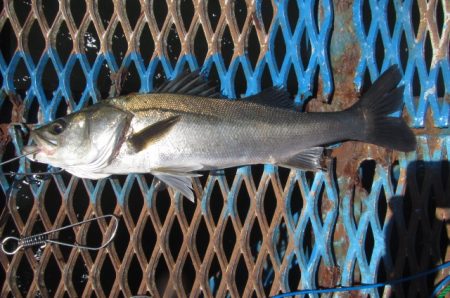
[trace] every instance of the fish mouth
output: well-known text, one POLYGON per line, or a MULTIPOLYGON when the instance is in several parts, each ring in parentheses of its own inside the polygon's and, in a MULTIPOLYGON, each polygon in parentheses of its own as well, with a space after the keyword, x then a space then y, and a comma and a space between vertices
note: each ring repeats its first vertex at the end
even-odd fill
POLYGON ((51 155, 56 151, 58 144, 56 140, 50 140, 46 138, 40 133, 37 131, 33 131, 30 133, 30 137, 35 144, 36 145, 29 145, 24 147, 24 152, 26 153, 30 153, 37 150, 40 152, 44 152, 47 155, 51 155))

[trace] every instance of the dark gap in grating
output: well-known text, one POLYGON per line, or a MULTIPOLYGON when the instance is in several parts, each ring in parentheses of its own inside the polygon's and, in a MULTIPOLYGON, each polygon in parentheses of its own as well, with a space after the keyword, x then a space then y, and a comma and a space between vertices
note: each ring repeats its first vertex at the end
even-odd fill
POLYGON ((97 77, 97 82, 96 84, 98 89, 100 93, 101 98, 104 99, 108 98, 111 86, 113 83, 111 80, 111 71, 108 65, 106 60, 104 60, 101 65, 99 73, 97 77))
POLYGON ((55 256, 51 255, 49 260, 45 267, 44 276, 45 287, 48 292, 49 296, 51 296, 55 295, 59 283, 61 278, 61 273, 58 265, 55 260, 55 256))
POLYGON ((173 67, 176 65, 181 52, 181 44, 175 24, 173 24, 170 29, 169 33, 167 37, 167 45, 168 57, 173 67))
POLYGON ((358 262, 355 262, 354 264, 352 278, 353 284, 357 284, 360 283, 361 279, 361 273, 358 262))
POLYGON ((236 21, 237 24, 240 32, 242 31, 247 15, 247 10, 246 1, 244 0, 237 0, 232 2, 234 7, 234 13, 236 21))
POLYGON ((140 0, 127 0, 125 5, 126 7, 126 12, 131 28, 134 29, 135 27, 141 12, 141 7, 139 1, 140 0))
POLYGON ((214 185, 210 198, 210 208, 211 214, 216 225, 218 221, 221 213, 224 202, 223 203, 223 198, 221 190, 219 184, 218 180, 214 185))
POLYGON ((182 271, 182 282, 185 293, 190 293, 194 284, 196 275, 196 272, 191 259, 190 255, 187 255, 182 271))
POLYGON ((381 32, 378 32, 375 45, 375 57, 378 68, 378 70, 382 71, 381 70, 383 63, 383 62, 385 55, 385 48, 382 39, 381 32))
POLYGON ((13 3, 14 13, 13 11, 14 14, 17 18, 21 26, 23 26, 28 16, 31 11, 32 7, 31 6, 31 0, 30 2, 26 1, 14 1, 13 3))
MULTIPOLYGON (((82 233, 86 233, 86 243, 83 244, 94 247, 99 247, 103 244, 101 243, 106 242, 106 240, 107 234, 104 235, 101 230, 97 221, 94 221, 89 224, 84 226, 82 232, 82 233)), ((89 250, 89 252, 91 256, 91 258, 95 260, 96 257, 98 252, 97 250, 89 250)))
POLYGON ((371 191, 372 186, 375 174, 376 166, 376 162, 373 160, 364 160, 360 165, 358 170, 360 178, 361 186, 367 191, 368 195, 371 191))
POLYGON ((415 35, 415 37, 417 37, 419 25, 420 25, 421 16, 418 4, 418 1, 412 1, 411 16, 411 20, 413 27, 415 35))
POLYGON ((209 233, 205 222, 204 217, 201 217, 201 220, 197 229, 197 232, 195 238, 195 242, 200 259, 203 261, 204 257, 205 256, 209 241, 209 233))
POLYGON ((41 85, 47 98, 47 100, 51 100, 53 98, 54 94, 54 93, 57 89, 58 88, 59 80, 58 76, 51 60, 49 59, 46 64, 44 68, 44 71, 42 77, 42 85, 41 85))
POLYGON ((296 26, 300 20, 299 21, 300 13, 299 8, 297 4, 297 0, 288 0, 287 7, 287 11, 288 19, 291 30, 291 32, 294 32, 296 28, 296 26))
POLYGON ((294 184, 294 188, 292 194, 290 198, 290 209, 292 216, 294 220, 294 224, 297 224, 301 214, 303 206, 303 198, 300 189, 299 182, 295 180, 294 184))
POLYGON ((261 6, 261 13, 258 15, 263 18, 262 19, 263 24, 264 24, 265 31, 267 34, 270 28, 273 16, 273 11, 272 2, 269 0, 262 0, 261 2, 260 0, 261 6))
POLYGON ((396 18, 396 12, 394 2, 396 0, 388 0, 387 9, 387 18, 388 26, 390 33, 391 37, 392 36, 395 28, 396 18))
POLYGON ((67 61, 72 51, 73 45, 72 39, 69 31, 65 22, 62 22, 57 32, 56 39, 56 48, 62 63, 65 64, 67 61))
POLYGON ((256 189, 258 189, 262 177, 264 173, 264 165, 252 165, 251 168, 252 176, 255 186, 256 189))
POLYGON ((439 35, 442 39, 442 33, 444 25, 444 9, 443 5, 444 1, 435 1, 437 2, 436 7, 436 23, 439 34, 439 35))
POLYGON ((282 260, 285 256, 289 239, 289 237, 286 224, 283 218, 276 230, 276 238, 274 238, 275 242, 275 246, 278 254, 279 259, 282 260))
POLYGON ((303 31, 300 43, 300 57, 302 64, 304 70, 306 70, 308 67, 312 53, 312 48, 309 37, 308 32, 305 27, 305 30, 303 31))
POLYGON ((397 161, 396 159, 390 167, 390 173, 391 181, 394 192, 397 188, 398 183, 400 176, 400 167, 398 159, 397 161))
POLYGON ((55 221, 60 208, 62 203, 62 199, 54 179, 50 179, 48 187, 43 197, 42 198, 44 207, 47 214, 49 218, 52 223, 55 221))
POLYGON ((231 62, 233 56, 234 48, 234 43, 228 26, 227 25, 222 36, 221 43, 221 52, 226 68, 228 68, 231 62))
POLYGON ((308 220, 307 226, 303 232, 304 233, 303 242, 301 245, 304 251, 305 257, 309 260, 311 254, 315 244, 315 237, 312 225, 310 221, 308 220))
POLYGON ((16 284, 18 289, 23 296, 27 296, 28 292, 29 289, 33 282, 34 271, 29 264, 26 257, 22 257, 18 266, 17 269, 15 279, 16 277, 16 284))
POLYGON ((169 194, 167 186, 164 184, 162 184, 163 189, 157 192, 156 195, 156 205, 155 203, 156 210, 161 221, 163 224, 165 220, 169 209, 171 204, 171 198, 169 194))
POLYGON ((366 235, 365 234, 364 250, 367 258, 367 262, 370 263, 374 248, 375 241, 371 225, 370 223, 367 228, 366 235))
POLYGON ((420 96, 421 94, 421 84, 419 76, 419 70, 416 68, 414 68, 414 72, 412 84, 411 83, 412 87, 413 96, 416 97, 420 96))
MULTIPOLYGON (((386 268, 385 262, 385 258, 383 258, 380 263, 378 269, 376 273, 377 278, 377 282, 381 283, 386 281, 387 279, 388 281, 388 274, 386 268)), ((378 293, 380 296, 381 297, 383 296, 384 288, 385 287, 379 287, 378 289, 378 293)))
POLYGON ((419 192, 422 192, 422 189, 424 182, 427 170, 426 162, 422 160, 417 160, 412 164, 415 164, 415 171, 414 171, 416 179, 415 182, 417 183, 415 183, 419 190, 419 192))
MULTIPOLYGON (((73 266, 72 273, 72 283, 75 290, 80 298, 83 294, 84 288, 86 287, 86 283, 89 277, 88 273, 89 274, 85 264, 84 263, 83 259, 80 255, 75 263, 75 266, 73 266)), ((102 286, 103 288, 106 284, 102 282, 102 286)), ((101 276, 100 274, 100 280, 101 278, 102 274, 101 276)), ((114 268, 112 271, 114 272, 114 268)))
MULTIPOLYGON (((100 282, 103 290, 106 296, 109 296, 113 286, 115 283, 115 278, 116 276, 115 269, 109 257, 106 257, 100 269, 100 282)), ((122 260, 123 256, 119 258, 122 260)))
POLYGON ((245 182, 242 182, 241 186, 238 192, 238 194, 236 198, 236 207, 238 215, 239 218, 242 224, 244 223, 248 213, 250 206, 250 197, 248 193, 247 187, 245 182))
POLYGON ((138 261, 136 256, 134 256, 131 262, 127 271, 128 271, 127 282, 132 294, 138 294, 140 285, 143 277, 143 275, 141 267, 138 261))
POLYGON ((30 184, 24 181, 26 180, 20 180, 22 181, 17 183, 16 182, 15 187, 17 190, 15 198, 15 203, 17 211, 21 218, 24 223, 26 222, 31 211, 34 205, 34 196, 31 190, 30 184))
POLYGON ((101 210, 103 214, 113 214, 117 203, 116 197, 110 181, 108 179, 105 184, 100 197, 98 201, 97 199, 97 203, 99 200, 101 210))
POLYGON ((3 41, 0 50, 6 63, 9 64, 13 56, 17 46, 17 39, 11 24, 9 20, 7 19, 2 28, 0 34, 0 40, 3 41))
MULTIPOLYGON (((226 179, 227 184, 230 188, 233 183, 235 176, 236 176, 237 168, 233 167, 235 168, 231 168, 223 169, 223 173, 224 174, 220 173, 221 171, 220 170, 218 176, 219 175, 224 175, 226 179)), ((214 173, 217 174, 217 173, 218 172, 214 173)))
POLYGON ((77 103, 79 103, 81 99, 83 92, 86 87, 86 79, 84 73, 80 64, 79 60, 77 60, 71 72, 70 77, 70 89, 73 100, 77 103))
POLYGON ((194 215, 196 207, 196 204, 194 204, 190 201, 186 199, 184 199, 183 198, 182 203, 183 212, 185 216, 188 223, 190 224, 194 215))
MULTIPOLYGON (((70 243, 74 243, 76 240, 75 234, 73 229, 67 229, 64 233, 60 233, 56 236, 58 236, 58 240, 63 242, 70 243)), ((60 249, 65 262, 67 262, 68 259, 71 253, 72 249, 71 247, 63 246, 59 246, 59 250, 60 249)), ((71 223, 67 217, 65 217, 61 226, 67 226, 71 224, 71 223)), ((80 219, 77 220, 80 221, 80 219)))
POLYGON ((165 20, 168 12, 168 8, 165 0, 154 0, 153 3, 153 11, 156 22, 159 29, 161 30, 165 20))
POLYGON ((25 99, 26 94, 29 89, 31 85, 31 75, 30 75, 23 59, 20 59, 16 67, 14 74, 13 80, 16 93, 20 96, 22 100, 25 99))
POLYGON ((272 181, 269 181, 269 182, 264 198, 264 213, 267 219, 269 226, 272 220, 276 209, 277 203, 275 193, 273 188, 272 181))
MULTIPOLYGON (((1 115, 0 119, 0 123, 8 123, 8 125, 11 121, 11 116, 13 108, 13 105, 10 100, 8 96, 1 100, 0 101, 0 115, 1 115)), ((1 87, 1 83, 0 81, 0 85, 1 87)))
POLYGON ((263 265, 262 278, 262 283, 266 297, 270 297, 270 291, 272 287, 275 278, 274 269, 269 256, 267 254, 265 262, 263 265))
MULTIPOLYGON (((438 72, 436 84, 436 94, 439 98, 443 98, 442 100, 446 100, 444 99, 445 95, 446 95, 445 88, 443 73, 443 67, 438 67, 438 72)), ((449 155, 450 157, 450 154, 448 154, 449 155)))
POLYGON ((213 63, 210 69, 209 69, 207 77, 211 84, 216 86, 221 89, 220 90, 222 93, 220 77, 217 70, 216 64, 213 63))
POLYGON ((186 32, 188 31, 192 21, 194 14, 196 13, 193 5, 192 1, 188 0, 185 0, 180 3, 179 2, 180 8, 180 12, 182 12, 181 15, 186 32))
POLYGON ((222 244, 225 255, 228 261, 229 261, 233 252, 236 242, 236 237, 232 222, 230 218, 228 218, 222 239, 222 244))
POLYGON ((167 287, 170 274, 163 255, 161 254, 159 258, 158 264, 155 270, 155 283, 158 291, 161 297, 162 297, 167 287))
POLYGON ((402 31, 400 42, 399 53, 400 57, 400 61, 402 66, 403 71, 406 71, 406 69, 409 57, 409 49, 408 45, 405 31, 402 31))
POLYGON ((387 201, 384 189, 384 187, 382 187, 380 191, 380 194, 378 198, 377 209, 377 213, 380 225, 383 227, 385 221, 388 205, 387 206, 387 201))
POLYGON ((139 43, 139 51, 143 60, 146 67, 149 63, 153 55, 155 48, 154 41, 152 36, 148 25, 145 25, 141 33, 139 43))
POLYGON ((239 64, 236 72, 234 81, 236 96, 238 98, 244 98, 247 87, 247 80, 245 76, 245 74, 242 67, 242 64, 239 64))
POLYGON ((90 201, 90 199, 87 193, 83 183, 81 179, 79 179, 73 197, 73 208, 78 219, 82 218, 85 215, 89 205, 90 201))
POLYGON ((166 76, 164 70, 161 63, 158 63, 157 67, 153 76, 153 86, 154 88, 158 88, 161 85, 166 81, 166 76))
POLYGON ((287 81, 286 84, 287 89, 291 96, 295 96, 298 92, 298 88, 299 84, 295 70, 295 69, 293 65, 291 65, 288 75, 287 81))
POLYGON ((98 2, 98 7, 102 9, 98 9, 98 11, 100 15, 101 20, 105 28, 107 27, 113 14, 114 10, 114 5, 112 0, 97 0, 98 2))
POLYGON ((287 181, 289 177, 291 170, 288 168, 282 167, 278 167, 278 175, 281 185, 282 188, 284 189, 287 183, 287 181))
POLYGON ((273 51, 275 56, 276 63, 278 67, 278 70, 280 70, 283 63, 284 58, 285 60, 286 48, 285 41, 283 35, 281 27, 279 27, 276 33, 273 47, 273 51))
POLYGON ((423 50, 424 50, 424 56, 428 72, 429 72, 431 68, 431 64, 433 59, 433 48, 431 43, 430 34, 431 33, 427 32, 426 37, 424 42, 425 42, 423 50))
POLYGON ((100 49, 100 41, 94 25, 95 24, 91 22, 84 34, 84 50, 88 60, 91 66, 93 65, 99 53, 100 49))
POLYGON ((214 257, 211 263, 211 265, 208 271, 208 278, 211 294, 214 296, 216 296, 218 289, 222 279, 222 273, 221 268, 216 255, 214 255, 214 257))
POLYGON ((263 236, 257 219, 255 219, 255 220, 252 227, 251 226, 249 241, 250 251, 253 257, 253 261, 256 262, 259 252, 260 252, 263 240, 263 236))
POLYGON ((85 1, 70 1, 70 11, 74 21, 77 27, 81 27, 80 26, 84 16, 86 13, 86 5, 85 1))
POLYGON ((113 242, 118 256, 122 260, 124 256, 130 241, 130 237, 124 220, 119 220, 119 222, 116 235, 113 242))
POLYGON ((141 85, 141 81, 140 76, 135 65, 136 64, 132 62, 129 66, 127 70, 127 73, 124 80, 122 87, 122 93, 125 94, 135 93, 139 92, 141 85))
POLYGON ((59 5, 57 0, 49 0, 45 1, 45 8, 43 4, 43 12, 49 26, 50 27, 51 27, 56 16, 59 10, 59 5))
POLYGON ((369 70, 370 69, 366 68, 363 75, 363 83, 359 92, 360 94, 364 94, 370 87, 372 84, 372 82, 369 70))
POLYGON ((194 53, 196 58, 199 65, 203 65, 205 59, 208 51, 208 44, 205 37, 203 28, 199 27, 195 35, 194 44, 194 53))
POLYGON ((142 246, 143 251, 146 257, 147 262, 149 260, 155 247, 157 236, 154 230, 153 224, 152 223, 149 216, 147 219, 143 230, 142 231, 141 237, 139 242, 142 246))
POLYGON ((176 260, 178 257, 182 244, 184 240, 183 233, 177 218, 176 217, 169 232, 169 248, 174 260, 176 260))
POLYGON ((239 293, 239 295, 241 298, 243 294, 247 283, 248 275, 248 270, 245 263, 243 256, 241 255, 236 269, 235 280, 236 287, 239 293))
POLYGON ((261 90, 263 90, 269 87, 273 86, 273 83, 268 64, 266 63, 264 67, 260 81, 261 83, 261 90))
POLYGON ((59 103, 55 112, 55 119, 57 119, 62 117, 68 114, 68 106, 64 98, 61 98, 59 101, 59 103))
POLYGON ((294 253, 293 260, 290 264, 290 267, 288 271, 288 283, 290 291, 294 291, 298 289, 299 289, 299 285, 301 277, 301 273, 297 259, 297 258, 294 253))
MULTIPOLYGON (((9 141, 11 142, 8 142, 4 150, 4 153, 1 159, 3 161, 5 161, 11 159, 11 158, 16 156, 16 154, 13 142, 9 141)), ((1 167, 4 173, 15 172, 18 170, 19 164, 19 160, 14 160, 2 166, 1 167)), ((14 177, 10 176, 6 176, 6 179, 11 183, 14 181, 14 177)))
POLYGON ((257 65, 260 52, 260 44, 255 27, 253 25, 248 36, 248 41, 246 50, 247 52, 247 58, 248 58, 253 69, 255 69, 257 65))
POLYGON ((314 2, 313 13, 313 22, 315 26, 317 32, 319 32, 320 21, 320 17, 319 4, 320 0, 316 0, 312 2, 314 2))
POLYGON ((214 32, 217 26, 221 13, 221 8, 220 4, 218 0, 210 0, 207 2, 208 14, 208 18, 211 24, 212 29, 214 32))
POLYGON ((370 1, 368 0, 363 0, 362 14, 362 18, 364 29, 364 31, 367 37, 369 31, 372 19, 372 11, 370 5, 370 1))
POLYGON ((128 45, 124 32, 120 23, 118 23, 115 29, 112 40, 112 50, 116 61, 119 66, 120 66, 127 51, 128 47, 128 45))

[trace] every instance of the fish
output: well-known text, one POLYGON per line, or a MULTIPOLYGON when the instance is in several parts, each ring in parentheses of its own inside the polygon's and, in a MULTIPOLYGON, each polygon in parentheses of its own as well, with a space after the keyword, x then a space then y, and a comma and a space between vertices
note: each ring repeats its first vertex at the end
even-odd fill
POLYGON ((30 137, 32 141, 23 150, 31 160, 58 167, 80 178, 99 179, 115 175, 135 173, 150 173, 167 185, 181 192, 187 199, 194 201, 192 178, 200 176, 199 171, 211 171, 246 165, 269 164, 290 168, 316 171, 324 169, 325 148, 329 145, 351 140, 374 144, 390 149, 407 152, 416 149, 415 135, 402 118, 393 116, 394 112, 402 111, 404 86, 398 86, 402 76, 398 67, 394 65, 385 71, 360 98, 352 107, 338 112, 302 112, 295 109, 289 93, 281 88, 273 87, 266 89, 255 95, 235 100, 226 100, 198 71, 183 74, 161 86, 152 93, 144 94, 132 94, 101 100, 97 103, 65 116, 31 131, 30 137))

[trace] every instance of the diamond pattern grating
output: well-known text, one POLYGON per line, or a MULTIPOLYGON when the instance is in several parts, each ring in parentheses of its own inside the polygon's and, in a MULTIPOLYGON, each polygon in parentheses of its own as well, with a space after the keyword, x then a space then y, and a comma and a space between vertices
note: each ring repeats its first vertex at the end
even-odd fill
MULTIPOLYGON (((341 145, 332 152, 336 159, 334 171, 315 173, 289 170, 268 165, 226 170, 194 179, 197 204, 191 204, 171 189, 157 192, 151 175, 118 176, 97 181, 79 179, 64 173, 45 179, 19 183, 4 174, 10 171, 30 172, 47 168, 23 160, 2 167, 0 171, 1 198, 0 235, 22 235, 40 232, 104 214, 116 214, 122 218, 114 244, 98 252, 74 250, 59 246, 23 250, 12 257, 0 254, 0 296, 85 297, 126 297, 139 294, 158 297, 267 296, 299 289, 377 282, 419 272, 450 259, 449 230, 450 180, 448 158, 450 150, 449 123, 449 3, 444 0, 417 1, 359 0, 354 2, 318 0, 254 1, 188 0, 66 1, 4 0, 0 5, 0 156, 3 161, 15 155, 26 142, 15 123, 37 124, 49 121, 110 96, 135 92, 148 92, 167 78, 173 78, 185 68, 200 68, 220 84, 223 95, 231 98, 249 95, 271 85, 285 85, 301 107, 308 101, 307 111, 337 110, 350 105, 361 91, 391 64, 399 64, 404 71, 405 97, 405 116, 416 130, 418 145, 416 153, 400 154, 369 145, 351 142, 341 145)), ((448 271, 407 284, 362 293, 376 297, 394 294, 400 297, 429 296, 432 286, 446 275, 448 271)), ((92 243, 112 230, 106 221, 59 236, 67 241, 82 240, 92 243)))

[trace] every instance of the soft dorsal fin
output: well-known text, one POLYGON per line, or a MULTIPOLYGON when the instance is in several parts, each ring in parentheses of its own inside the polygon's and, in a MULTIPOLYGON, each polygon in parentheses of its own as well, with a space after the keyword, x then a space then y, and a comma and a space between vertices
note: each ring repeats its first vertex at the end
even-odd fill
POLYGON ((179 120, 181 116, 173 116, 161 121, 159 121, 146 127, 138 132, 135 133, 128 138, 128 141, 137 153, 144 149, 150 144, 158 140, 168 132, 179 120))
POLYGON ((178 76, 174 79, 166 82, 154 91, 156 93, 171 93, 209 97, 219 98, 223 96, 216 90, 218 90, 217 86, 203 77, 198 70, 191 72, 185 72, 178 76))
POLYGON ((294 103, 292 99, 290 99, 290 95, 285 89, 273 87, 271 87, 264 90, 257 94, 241 99, 243 101, 248 101, 267 106, 278 108, 290 109, 294 110, 295 108, 294 103))

